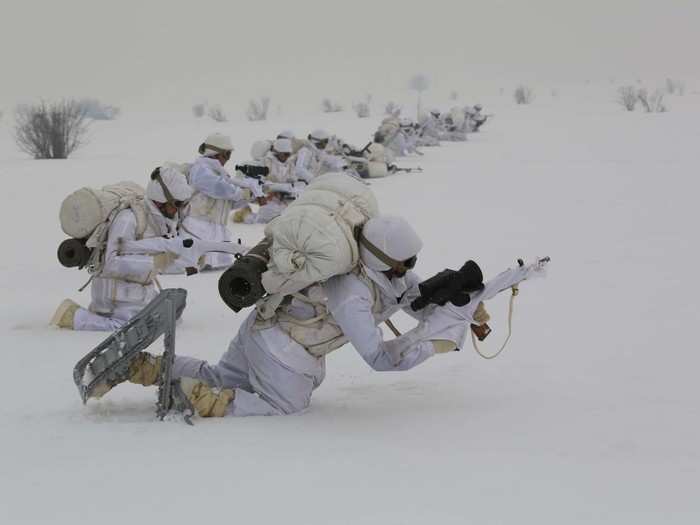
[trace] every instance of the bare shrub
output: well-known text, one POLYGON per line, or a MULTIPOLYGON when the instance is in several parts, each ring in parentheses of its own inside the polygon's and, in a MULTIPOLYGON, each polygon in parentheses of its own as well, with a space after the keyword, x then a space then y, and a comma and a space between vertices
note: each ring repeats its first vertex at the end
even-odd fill
POLYGON ((675 79, 667 78, 666 81, 666 90, 668 94, 673 95, 678 95, 683 96, 685 93, 685 84, 683 81, 675 79))
POLYGON ((120 113, 120 108, 102 103, 97 99, 91 98, 84 98, 78 101, 78 105, 83 112, 85 117, 94 120, 114 120, 120 113))
POLYGON ((534 99, 534 91, 530 88, 523 85, 519 85, 514 92, 514 98, 517 104, 522 105, 526 105, 531 103, 534 99))
POLYGON ((645 112, 650 113, 660 113, 668 111, 668 109, 664 103, 664 92, 660 89, 656 89, 653 93, 649 94, 646 88, 642 88, 637 93, 637 97, 645 112))
POLYGON ((43 101, 37 104, 18 106, 16 110, 15 139, 18 146, 21 150, 31 155, 36 159, 65 159, 83 144, 83 138, 87 130, 84 111, 77 100, 64 100, 59 102, 47 103, 43 101))
POLYGON ((344 111, 344 107, 338 102, 332 100, 328 98, 323 98, 321 105, 322 112, 327 113, 333 113, 340 112, 344 111))
POLYGON ((394 102, 392 101, 391 101, 386 104, 385 109, 385 114, 394 117, 399 117, 401 113, 402 109, 402 107, 394 102))
POLYGON ((192 106, 192 111, 193 115, 197 118, 201 118, 205 115, 206 111, 206 106, 204 103, 200 103, 192 106))
POLYGON ((364 100, 353 104, 353 109, 359 118, 366 118, 370 117, 371 112, 370 107, 372 96, 368 94, 365 96, 364 100))
POLYGON ((353 105, 353 108, 358 118, 366 118, 370 117, 370 107, 368 103, 363 101, 364 102, 359 102, 353 105))
POLYGON ((217 122, 227 122, 228 120, 226 115, 221 106, 217 104, 209 107, 207 113, 210 118, 217 122))
POLYGON ((623 107, 628 111, 634 111, 638 100, 637 95, 637 91, 633 85, 629 85, 619 87, 617 94, 617 103, 623 107))
POLYGON ((249 102, 248 107, 246 111, 246 116, 249 121, 263 121, 267 119, 267 116, 270 105, 270 97, 261 97, 259 101, 252 99, 249 102))

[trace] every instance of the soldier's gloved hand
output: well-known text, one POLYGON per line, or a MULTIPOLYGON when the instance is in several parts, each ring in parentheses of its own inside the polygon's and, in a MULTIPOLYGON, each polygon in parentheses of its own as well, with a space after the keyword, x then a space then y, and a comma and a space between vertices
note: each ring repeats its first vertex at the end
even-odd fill
POLYGON ((538 257, 533 261, 526 264, 525 265, 528 271, 527 276, 528 279, 540 277, 546 277, 547 270, 547 266, 551 259, 547 256, 543 257, 538 257))
POLYGON ((178 255, 174 253, 168 252, 164 252, 153 256, 153 261, 154 269, 157 273, 161 273, 177 259, 178 259, 178 255))

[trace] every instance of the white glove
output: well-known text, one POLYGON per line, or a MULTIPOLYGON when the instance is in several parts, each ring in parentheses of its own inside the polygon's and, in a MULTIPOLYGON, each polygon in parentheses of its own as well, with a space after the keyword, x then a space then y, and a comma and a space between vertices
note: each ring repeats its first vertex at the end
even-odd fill
MULTIPOLYGON (((253 197, 257 197, 256 198, 264 196, 261 185, 258 180, 253 178, 247 177, 236 177, 234 183, 237 186, 249 190, 253 197)), ((247 200, 250 198, 248 195, 248 198, 243 200, 247 200)))
POLYGON ((527 270, 527 279, 537 278, 541 278, 546 277, 547 271, 547 266, 551 259, 547 256, 543 257, 538 257, 532 262, 526 264, 527 270))
POLYGON ((176 260, 178 259, 178 254, 173 253, 169 252, 163 252, 153 256, 153 263, 154 269, 157 273, 161 273, 176 260))

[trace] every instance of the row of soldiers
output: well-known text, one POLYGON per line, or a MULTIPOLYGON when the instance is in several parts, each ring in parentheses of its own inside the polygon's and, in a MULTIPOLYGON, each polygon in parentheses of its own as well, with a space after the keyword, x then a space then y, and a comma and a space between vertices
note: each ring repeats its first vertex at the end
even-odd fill
POLYGON ((259 208, 255 213, 251 206, 244 206, 234 213, 233 221, 239 223, 267 223, 281 213, 289 201, 294 200, 308 183, 316 176, 331 171, 346 171, 349 175, 361 178, 375 178, 402 171, 411 172, 414 168, 401 168, 395 164, 395 158, 421 154, 420 147, 439 146, 441 141, 466 141, 468 133, 478 132, 489 116, 482 113, 483 107, 478 104, 474 106, 455 107, 444 113, 435 108, 415 121, 406 117, 390 116, 384 119, 372 139, 364 148, 360 149, 321 129, 313 130, 305 140, 296 137, 292 131, 287 130, 280 133, 275 140, 264 140, 256 142, 251 149, 251 160, 249 164, 237 167, 237 171, 249 177, 257 178, 263 185, 267 197, 258 200, 259 208))
MULTIPOLYGON (((190 165, 162 165, 152 172, 143 196, 110 218, 103 265, 92 277, 92 303, 86 310, 67 298, 57 309, 52 324, 68 329, 116 331, 106 352, 94 358, 76 379, 83 395, 90 386, 89 397, 100 398, 120 382, 163 387, 158 410, 167 410, 170 404, 203 417, 232 417, 299 413, 309 406, 313 392, 326 377, 326 355, 350 343, 373 371, 408 371, 434 356, 462 349, 469 331, 482 340, 490 331, 484 302, 509 289, 516 293, 519 282, 542 273, 549 258, 544 258, 506 270, 485 283, 480 267, 470 259, 457 271, 447 269, 424 281, 415 270, 424 243, 405 218, 379 214, 360 224, 343 223, 357 244, 353 271, 339 270, 330 277, 314 280, 292 295, 273 298, 248 313, 217 365, 188 355, 156 355, 143 351, 141 343, 160 330, 156 324, 174 321, 173 303, 163 311, 146 310, 134 325, 123 326, 157 297, 157 275, 184 270, 189 276, 207 268, 230 265, 231 252, 247 253, 239 263, 260 258, 259 248, 274 250, 264 242, 252 249, 230 242, 229 217, 232 209, 246 222, 274 213, 272 194, 297 194, 324 171, 338 172, 308 190, 305 201, 316 199, 324 211, 307 221, 295 220, 284 222, 314 248, 324 244, 339 247, 318 222, 329 204, 319 194, 333 194, 324 184, 347 185, 348 177, 371 177, 380 163, 389 172, 390 137, 377 137, 360 151, 318 129, 302 141, 285 131, 272 140, 255 143, 249 164, 235 166, 235 177, 225 169, 234 149, 228 136, 212 133, 199 147, 200 156, 190 165), (389 320, 399 310, 416 320, 416 327, 401 335, 389 320), (386 322, 396 337, 386 340, 379 324, 386 322), (257 213, 249 209, 251 201, 260 205, 257 213)), ((337 193, 338 206, 363 214, 337 193)), ((341 245, 348 240, 343 229, 341 245)), ((325 250, 322 257, 333 260, 325 250)))
MULTIPOLYGON (((455 118, 432 110, 421 124, 390 118, 384 120, 379 130, 364 148, 359 149, 322 129, 313 130, 304 140, 288 130, 280 132, 274 139, 257 141, 252 145, 249 162, 227 169, 234 147, 229 136, 219 133, 210 134, 198 148, 199 156, 190 164, 165 164, 157 180, 150 180, 146 189, 144 209, 138 214, 132 209, 123 210, 114 218, 109 231, 102 270, 91 281, 92 303, 86 310, 68 298, 59 306, 51 322, 61 327, 82 330, 117 330, 156 296, 155 277, 159 274, 174 274, 224 269, 232 264, 234 255, 223 252, 210 252, 200 257, 194 269, 172 254, 153 257, 140 254, 121 254, 117 240, 138 240, 149 237, 186 237, 213 242, 232 242, 234 238, 228 222, 251 224, 268 222, 280 215, 290 202, 297 198, 314 178, 327 172, 342 172, 359 179, 381 177, 401 171, 410 171, 416 168, 400 168, 394 162, 397 157, 420 153, 418 147, 428 145, 429 140, 448 140, 464 130, 451 130, 455 118), (147 217, 147 228, 142 232, 138 226, 140 214, 147 217)), ((238 243, 239 253, 245 253, 250 247, 238 243)), ((470 123, 472 131, 479 129, 470 123)))

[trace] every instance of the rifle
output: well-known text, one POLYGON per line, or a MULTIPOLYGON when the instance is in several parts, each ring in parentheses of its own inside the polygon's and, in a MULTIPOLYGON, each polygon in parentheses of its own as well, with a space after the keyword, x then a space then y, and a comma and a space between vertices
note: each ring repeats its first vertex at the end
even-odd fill
POLYGON ((419 166, 420 167, 408 168, 401 168, 395 165, 390 165, 388 170, 392 173, 402 172, 409 173, 422 173, 424 170, 419 166))
POLYGON ((252 178, 259 180, 265 176, 269 175, 269 168, 265 166, 260 166, 249 164, 243 165, 236 165, 235 170, 240 172, 247 177, 252 178))
POLYGON ((156 255, 162 253, 173 253, 182 258, 188 265, 188 275, 195 273, 198 259, 209 252, 215 252, 228 253, 234 255, 247 251, 247 247, 238 242, 219 242, 188 238, 178 236, 170 239, 159 237, 137 240, 126 240, 120 239, 118 243, 118 254, 133 254, 156 255))

